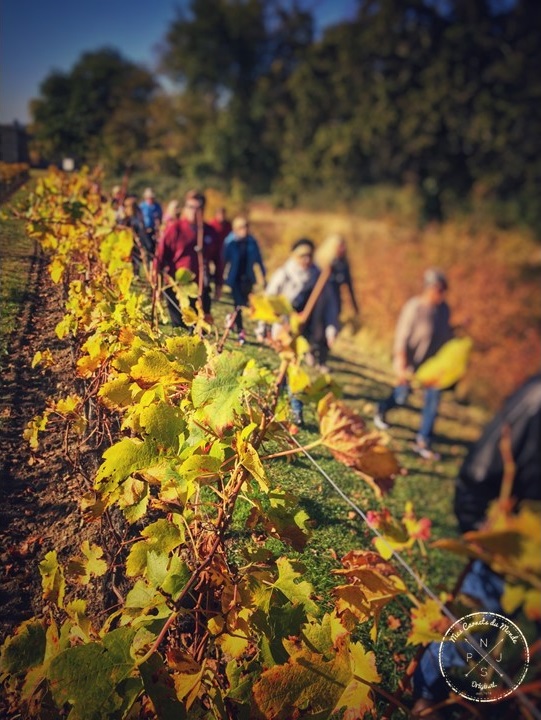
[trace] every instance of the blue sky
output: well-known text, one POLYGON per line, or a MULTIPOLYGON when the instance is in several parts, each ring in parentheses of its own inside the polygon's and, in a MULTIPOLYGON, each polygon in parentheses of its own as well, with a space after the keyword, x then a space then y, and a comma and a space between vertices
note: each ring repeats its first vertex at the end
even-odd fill
MULTIPOLYGON (((0 123, 10 123, 16 120, 25 124, 29 120, 28 105, 30 99, 38 96, 40 83, 52 70, 69 71, 83 52, 109 46, 117 48, 126 58, 154 69, 156 61, 156 47, 163 38, 170 23, 176 14, 176 8, 187 5, 188 0, 68 0, 3 0, 0 6, 0 123)), ((303 0, 302 5, 311 9, 319 27, 353 16, 356 5, 355 0, 303 0)))

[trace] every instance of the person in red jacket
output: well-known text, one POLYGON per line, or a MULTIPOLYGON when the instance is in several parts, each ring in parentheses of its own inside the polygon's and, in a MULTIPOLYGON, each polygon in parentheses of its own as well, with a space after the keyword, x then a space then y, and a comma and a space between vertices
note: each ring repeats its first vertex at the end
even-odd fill
MULTIPOLYGON (((174 279, 176 271, 183 268, 189 270, 194 274, 196 283, 202 287, 202 310, 209 317, 211 310, 210 275, 210 265, 214 266, 215 300, 220 298, 223 281, 223 260, 217 234, 213 227, 203 221, 205 202, 205 194, 192 190, 186 194, 181 217, 175 222, 171 223, 161 237, 156 250, 155 270, 174 279), (198 254, 202 252, 202 264, 199 260, 198 254), (201 278, 201 265, 203 274, 201 278)), ((185 327, 176 296, 171 286, 164 290, 173 327, 185 327)))

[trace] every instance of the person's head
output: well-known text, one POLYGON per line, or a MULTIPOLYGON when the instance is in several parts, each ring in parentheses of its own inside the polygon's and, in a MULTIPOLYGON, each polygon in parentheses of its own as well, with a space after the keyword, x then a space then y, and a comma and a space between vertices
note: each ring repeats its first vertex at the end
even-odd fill
POLYGON ((220 207, 216 209, 215 215, 215 219, 219 222, 224 222, 226 219, 227 215, 226 208, 224 207, 220 207))
POLYGON ((144 190, 143 194, 143 198, 146 202, 150 203, 154 202, 155 196, 153 191, 152 188, 148 187, 144 190))
POLYGON ((126 217, 132 217, 136 216, 139 209, 136 197, 130 195, 126 197, 123 204, 126 217))
POLYGON ((247 237, 249 230, 249 222, 245 216, 239 215, 233 219, 232 227, 234 232, 237 237, 242 239, 247 237))
POLYGON ((113 198, 117 198, 121 195, 121 191, 122 189, 120 185, 114 185, 111 192, 113 198))
POLYGON ((190 190, 185 194, 183 213, 184 217, 191 222, 195 222, 199 212, 203 212, 205 205, 205 198, 204 194, 196 190, 190 190))
POLYGON ((167 218, 172 219, 177 219, 180 215, 180 202, 177 200, 172 200, 168 203, 165 214, 167 218))
POLYGON ((312 265, 313 261, 315 245, 314 245, 313 241, 307 238, 301 238, 294 242, 291 248, 291 255, 300 267, 304 269, 308 269, 312 265))
POLYGON ((448 286, 447 280, 445 275, 439 268, 430 268, 425 271, 423 278, 424 288, 424 294, 430 304, 437 305, 443 302, 448 286))

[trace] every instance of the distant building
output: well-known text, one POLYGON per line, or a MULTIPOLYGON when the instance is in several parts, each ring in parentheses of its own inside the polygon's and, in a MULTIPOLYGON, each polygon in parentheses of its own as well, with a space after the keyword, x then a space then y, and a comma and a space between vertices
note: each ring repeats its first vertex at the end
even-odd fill
POLYGON ((29 138, 27 133, 25 127, 16 122, 10 125, 4 124, 0 125, 0 161, 10 163, 29 162, 28 140, 29 138))

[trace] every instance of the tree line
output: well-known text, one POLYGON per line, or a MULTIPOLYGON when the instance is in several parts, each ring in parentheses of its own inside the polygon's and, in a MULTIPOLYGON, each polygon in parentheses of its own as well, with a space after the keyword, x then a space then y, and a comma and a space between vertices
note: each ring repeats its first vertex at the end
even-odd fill
POLYGON ((277 202, 290 205, 323 188, 328 196, 348 201, 363 188, 379 184, 410 185, 422 194, 427 215, 438 218, 456 203, 482 198, 496 204, 512 201, 516 219, 541 225, 541 212, 537 198, 541 172, 541 45, 539 41, 541 6, 537 0, 358 0, 355 18, 330 26, 317 35, 313 12, 298 3, 266 2, 262 0, 192 0, 185 9, 178 9, 162 41, 156 74, 126 59, 116 50, 107 48, 83 54, 69 73, 49 73, 31 105, 34 148, 51 162, 69 154, 81 162, 102 164, 115 173, 130 165, 152 173, 178 175, 192 182, 213 182, 227 189, 237 182, 256 193, 271 193, 277 202), (162 76, 169 80, 167 92, 160 82, 162 76))

